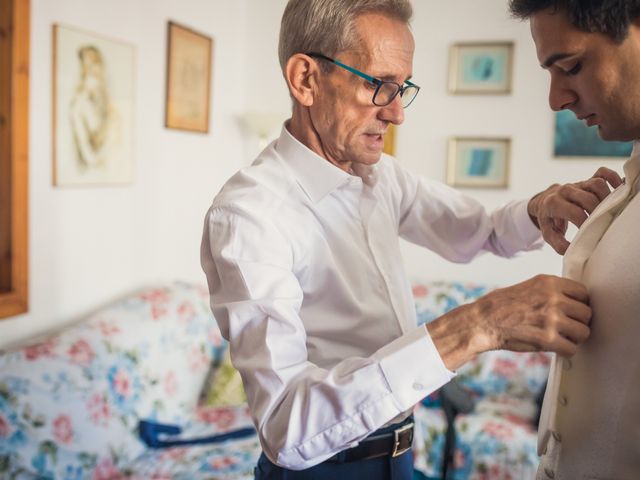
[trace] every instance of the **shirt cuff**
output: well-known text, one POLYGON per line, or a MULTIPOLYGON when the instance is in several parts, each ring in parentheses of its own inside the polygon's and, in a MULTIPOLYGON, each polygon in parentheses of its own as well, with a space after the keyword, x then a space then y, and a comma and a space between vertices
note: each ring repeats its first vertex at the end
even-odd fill
POLYGON ((512 210, 515 226, 520 236, 527 245, 532 249, 541 247, 544 243, 541 232, 537 226, 536 226, 528 212, 528 204, 530 199, 514 202, 512 205, 512 210))
POLYGON ((413 331, 406 334, 377 351, 374 356, 379 362, 381 369, 400 412, 411 409, 422 399, 450 381, 456 374, 447 369, 425 326, 421 325, 413 331))

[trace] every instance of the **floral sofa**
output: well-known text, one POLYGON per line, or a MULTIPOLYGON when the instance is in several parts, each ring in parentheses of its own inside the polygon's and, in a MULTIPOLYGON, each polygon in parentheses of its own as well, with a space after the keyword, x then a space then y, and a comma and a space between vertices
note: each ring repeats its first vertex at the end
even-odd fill
MULTIPOLYGON (((191 479, 250 480, 260 449, 256 434, 220 443, 161 449, 148 448, 137 433, 140 419, 181 426, 183 438, 195 438, 252 426, 246 405, 215 407, 199 405, 198 400, 208 373, 218 367, 227 347, 209 310, 206 288, 179 282, 142 290, 103 309, 47 339, 0 354, 0 478, 32 479, 191 479)), ((482 355, 459 371, 459 380, 476 400, 475 411, 456 418, 457 446, 449 479, 531 479, 536 467, 534 418, 535 398, 546 378, 550 358, 543 354, 520 354, 492 352, 482 355)), ((440 478, 446 421, 435 393, 415 408, 416 430, 414 445, 416 478, 440 478)), ((413 284, 419 321, 427 322, 453 307, 484 294, 486 288, 450 283, 413 284)))

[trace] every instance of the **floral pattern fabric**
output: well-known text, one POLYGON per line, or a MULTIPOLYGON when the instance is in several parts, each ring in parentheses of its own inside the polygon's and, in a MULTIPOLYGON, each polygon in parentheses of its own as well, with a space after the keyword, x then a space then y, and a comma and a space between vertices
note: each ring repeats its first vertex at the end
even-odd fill
MULTIPOLYGON (((69 480, 217 479, 222 480, 247 480, 253 478, 253 469, 261 451, 257 435, 215 444, 154 450, 146 447, 138 438, 136 427, 140 418, 182 426, 181 438, 194 438, 235 430, 252 424, 246 404, 226 407, 197 406, 198 399, 211 365, 215 371, 225 354, 226 345, 209 310, 207 288, 183 282, 144 290, 109 307, 41 342, 0 355, 0 478, 51 478, 69 480)), ((548 355, 489 352, 478 357, 458 371, 458 380, 477 400, 475 412, 456 418, 457 446, 453 479, 531 479, 537 465, 533 419, 535 412, 534 399, 546 379, 549 362, 548 355)), ((446 421, 435 394, 415 407, 415 468, 429 479, 440 477, 446 421)), ((487 292, 488 287, 439 282, 413 284, 418 319, 423 324, 487 292)))
POLYGON ((121 471, 147 449, 138 438, 136 428, 141 417, 163 422, 182 424, 193 415, 199 392, 212 360, 221 356, 224 343, 209 310, 207 290, 199 286, 177 283, 172 285, 144 290, 94 314, 84 322, 75 325, 41 342, 0 355, 0 479, 19 474, 58 479, 113 478, 103 472, 121 471))
MULTIPOLYGON (((536 451, 536 429, 534 424, 537 410, 534 400, 546 383, 551 356, 545 353, 518 353, 503 351, 493 351, 481 354, 458 370, 457 381, 476 402, 474 411, 467 415, 459 415, 455 420, 456 440, 456 450, 454 454, 454 468, 448 475, 454 480, 514 480, 534 478, 539 460, 536 451)), ((474 300, 490 291, 490 287, 447 282, 413 283, 413 291, 419 323, 427 323, 456 307, 474 300)), ((416 458, 416 468, 429 478, 441 477, 446 425, 437 392, 423 400, 423 405, 440 413, 443 417, 440 430, 433 418, 422 414, 425 409, 418 407, 415 414, 420 434, 414 442, 414 454, 416 458)))

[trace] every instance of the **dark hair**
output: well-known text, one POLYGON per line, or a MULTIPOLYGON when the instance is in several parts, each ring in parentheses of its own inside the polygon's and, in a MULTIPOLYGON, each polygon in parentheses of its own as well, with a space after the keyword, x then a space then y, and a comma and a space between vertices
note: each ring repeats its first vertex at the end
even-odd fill
POLYGON ((570 23, 580 30, 591 33, 603 33, 618 43, 622 42, 627 36, 631 22, 640 15, 640 0, 509 0, 509 9, 513 17, 525 20, 539 12, 550 8, 556 11, 563 11, 567 13, 570 23))

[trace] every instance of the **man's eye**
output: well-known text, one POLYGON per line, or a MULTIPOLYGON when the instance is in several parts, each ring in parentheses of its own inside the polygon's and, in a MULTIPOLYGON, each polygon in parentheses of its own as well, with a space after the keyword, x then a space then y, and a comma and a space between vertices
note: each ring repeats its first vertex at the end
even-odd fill
POLYGON ((575 66, 566 72, 569 75, 575 75, 579 73, 582 67, 582 65, 579 61, 575 66))
POLYGON ((374 90, 377 88, 377 84, 373 82, 367 81, 365 81, 365 85, 368 89, 373 90, 374 90))

